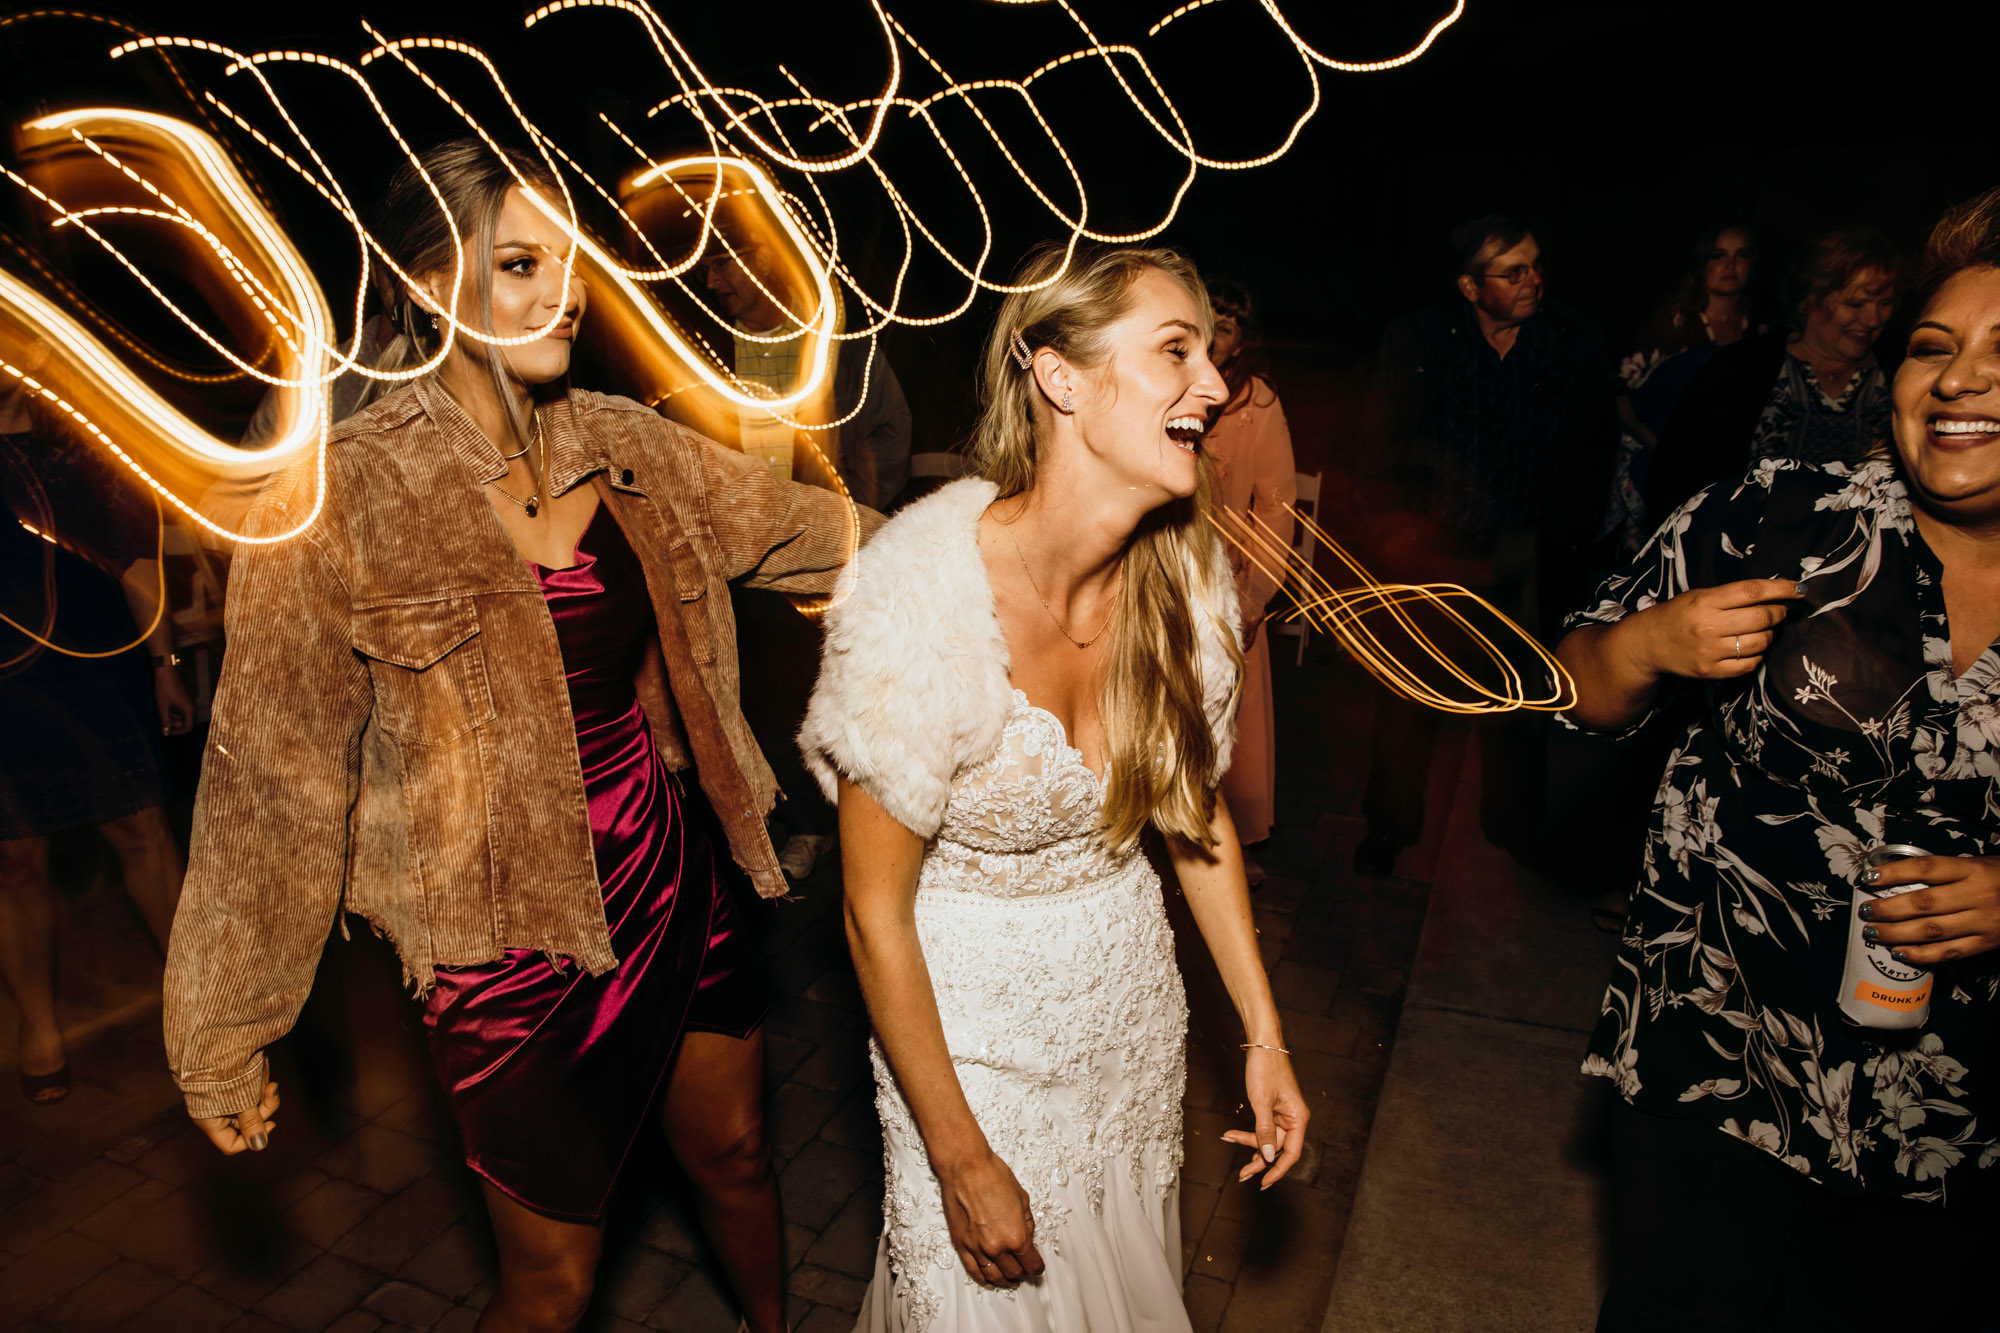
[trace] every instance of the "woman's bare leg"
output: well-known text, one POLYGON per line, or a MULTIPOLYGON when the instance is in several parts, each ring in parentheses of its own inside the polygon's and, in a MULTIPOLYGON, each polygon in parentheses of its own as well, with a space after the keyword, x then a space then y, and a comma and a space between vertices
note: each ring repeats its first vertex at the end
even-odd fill
POLYGON ((56 1013, 54 982, 56 906, 54 890, 49 878, 49 843, 44 837, 0 841, 0 977, 21 1013, 21 1073, 32 1076, 52 1073, 62 1068, 67 1058, 56 1013))
POLYGON ((185 862, 161 807, 154 807, 101 824, 100 828, 119 859, 127 892, 146 922, 163 954, 166 949, 169 933, 185 875, 185 862))
POLYGON ((706 1031, 686 1033, 672 1073, 663 1110, 664 1128, 673 1151, 698 1192, 702 1225, 738 1298, 751 1333, 784 1333, 784 1271, 780 1203, 763 1120, 764 1035, 761 1027, 744 1040, 706 1031))
POLYGON ((590 1301, 602 1248, 602 1227, 558 1221, 532 1211, 486 1181, 481 1182, 495 1236, 500 1268, 498 1288, 476 1325, 476 1333, 568 1333, 582 1320, 590 1301))

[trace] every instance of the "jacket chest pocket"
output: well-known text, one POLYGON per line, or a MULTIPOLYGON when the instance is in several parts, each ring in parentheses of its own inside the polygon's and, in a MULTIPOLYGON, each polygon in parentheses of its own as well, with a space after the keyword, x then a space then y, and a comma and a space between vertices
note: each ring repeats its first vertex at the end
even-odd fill
POLYGON ((376 714, 385 730, 402 741, 417 744, 444 744, 490 721, 495 715, 476 605, 470 596, 376 607, 354 613, 353 646, 366 659, 375 697, 376 714))
POLYGON ((697 662, 706 664, 715 661, 714 629, 707 621, 707 579, 706 572, 691 543, 684 539, 670 545, 667 552, 667 562, 681 609, 682 624, 687 627, 690 651, 697 662))

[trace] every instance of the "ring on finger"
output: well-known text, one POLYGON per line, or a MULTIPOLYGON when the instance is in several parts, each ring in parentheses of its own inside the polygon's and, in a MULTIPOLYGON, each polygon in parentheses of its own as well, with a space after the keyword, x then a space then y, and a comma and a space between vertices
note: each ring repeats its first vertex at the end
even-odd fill
POLYGON ((1740 636, 1734 636, 1734 648, 1733 659, 1741 659, 1741 641, 1740 636))

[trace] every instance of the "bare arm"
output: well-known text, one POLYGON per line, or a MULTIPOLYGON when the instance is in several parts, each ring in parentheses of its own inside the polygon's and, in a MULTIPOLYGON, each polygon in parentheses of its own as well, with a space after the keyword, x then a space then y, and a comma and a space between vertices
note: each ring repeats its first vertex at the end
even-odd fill
POLYGON ((914 897, 924 843, 896 820, 863 788, 841 781, 839 811, 845 887, 845 925, 853 959, 877 1035, 922 1134, 932 1163, 941 1169, 990 1152, 953 1070, 927 965, 915 930, 914 897))
POLYGON ((1621 427, 1648 447, 1657 445, 1657 439, 1653 432, 1640 420, 1628 394, 1620 394, 1616 401, 1618 414, 1621 427))
POLYGON ((1614 623, 1580 626, 1563 638, 1556 655, 1577 683, 1578 702, 1567 712, 1578 724, 1596 731, 1617 731, 1639 718, 1651 707, 1664 678, 1728 679, 1755 671, 1788 609, 1783 603, 1800 597, 1799 586, 1791 579, 1752 579, 1688 592, 1627 615, 1614 623))
POLYGON ((1567 713, 1576 723, 1592 731, 1616 732, 1645 715, 1658 695, 1662 674, 1648 665, 1643 648, 1648 611, 1640 611, 1612 624, 1583 625, 1567 634, 1557 647, 1557 658, 1576 682, 1577 702, 1567 713))
POLYGON ((914 1118, 942 1191, 948 1225, 962 1263, 973 1280, 988 1286, 1042 1272, 1043 1263, 1033 1244, 1033 1221, 1028 1198, 1005 1163, 994 1154, 967 1101, 952 1063, 928 968, 917 933, 913 904, 924 844, 864 790, 842 778, 839 799, 846 933, 876 1036, 914 1118))
POLYGON ((1216 844, 1206 850, 1176 839, 1170 841, 1170 857, 1187 902, 1246 1032, 1246 1088, 1256 1120, 1255 1132, 1231 1131, 1225 1138, 1258 1151, 1238 1175, 1244 1180, 1272 1166, 1262 1186, 1267 1189, 1291 1169, 1303 1150, 1308 1111, 1287 1055, 1269 1048, 1285 1046, 1277 1009, 1258 947, 1239 839, 1225 802, 1218 796, 1211 830, 1216 844))

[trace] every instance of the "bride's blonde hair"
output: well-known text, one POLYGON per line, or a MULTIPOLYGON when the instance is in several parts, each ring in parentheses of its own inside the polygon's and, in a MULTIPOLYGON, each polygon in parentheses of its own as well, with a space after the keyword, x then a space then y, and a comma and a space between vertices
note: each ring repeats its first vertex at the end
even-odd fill
MULTIPOLYGON (((1213 484, 1209 466, 1201 467, 1196 495, 1168 503, 1148 514, 1130 540, 1116 607, 1112 659, 1099 707, 1108 759, 1103 831, 1114 846, 1130 846, 1149 822, 1163 832, 1203 847, 1211 844, 1217 746, 1204 706, 1197 617, 1215 615, 1216 540, 1208 519, 1213 484)), ((1031 353, 1048 347, 1079 368, 1095 369, 1110 360, 1107 329, 1131 309, 1133 284, 1148 270, 1159 270, 1179 282, 1196 302, 1205 339, 1213 328, 1209 298, 1194 265, 1173 250, 1128 248, 1079 249, 1072 257, 1057 245, 1032 252, 1020 269, 986 344, 981 369, 981 415, 971 442, 976 471, 997 485, 999 500, 1025 494, 1035 486, 1052 414, 1029 370, 1018 364, 1013 343, 1017 335, 1031 353)), ((1235 627, 1217 620, 1214 630, 1229 647, 1232 695, 1240 686, 1243 665, 1235 627)))

